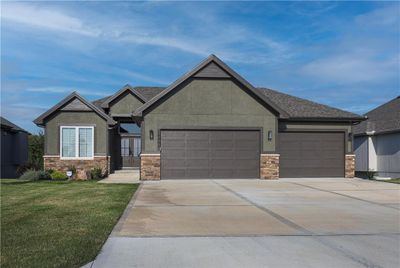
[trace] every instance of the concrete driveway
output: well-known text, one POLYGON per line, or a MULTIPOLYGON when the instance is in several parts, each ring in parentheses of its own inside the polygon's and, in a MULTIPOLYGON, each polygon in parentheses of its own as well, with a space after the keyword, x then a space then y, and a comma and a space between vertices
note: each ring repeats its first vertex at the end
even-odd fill
POLYGON ((92 267, 291 267, 400 267, 400 185, 354 179, 325 179, 282 179, 275 181, 253 180, 198 180, 145 182, 135 195, 92 267))

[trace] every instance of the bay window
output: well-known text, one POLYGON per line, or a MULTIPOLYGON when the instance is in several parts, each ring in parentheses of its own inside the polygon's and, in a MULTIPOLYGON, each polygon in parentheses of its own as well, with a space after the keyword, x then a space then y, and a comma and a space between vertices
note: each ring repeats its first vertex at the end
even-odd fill
POLYGON ((61 126, 60 137, 60 157, 66 159, 92 159, 94 154, 94 127, 88 126, 61 126))

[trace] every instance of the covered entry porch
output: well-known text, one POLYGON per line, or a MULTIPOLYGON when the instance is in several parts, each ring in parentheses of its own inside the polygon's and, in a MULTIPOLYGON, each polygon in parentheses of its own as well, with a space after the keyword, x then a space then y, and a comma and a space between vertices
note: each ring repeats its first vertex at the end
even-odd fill
POLYGON ((131 120, 123 119, 118 120, 118 124, 114 130, 112 135, 110 135, 110 150, 112 158, 113 170, 139 169, 140 165, 141 141, 141 129, 137 122, 131 120))

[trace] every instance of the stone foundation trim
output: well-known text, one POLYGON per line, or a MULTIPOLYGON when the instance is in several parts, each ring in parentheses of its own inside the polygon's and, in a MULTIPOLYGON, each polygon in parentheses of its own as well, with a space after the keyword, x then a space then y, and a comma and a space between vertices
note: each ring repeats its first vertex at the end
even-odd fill
POLYGON ((107 175, 109 172, 110 161, 110 157, 106 156, 95 156, 95 159, 90 160, 70 159, 60 159, 60 156, 54 156, 44 155, 43 157, 44 161, 44 170, 51 169, 64 172, 68 171, 70 166, 75 166, 77 174, 75 175, 75 179, 80 180, 84 180, 88 179, 86 172, 96 167, 101 167, 103 175, 107 175))
POLYGON ((353 154, 346 154, 345 157, 345 178, 354 178, 355 174, 355 155, 353 154))
POLYGON ((142 154, 140 155, 141 159, 140 178, 140 180, 160 180, 160 154, 142 154))
POLYGON ((280 154, 260 154, 260 179, 278 179, 279 177, 279 162, 280 154))

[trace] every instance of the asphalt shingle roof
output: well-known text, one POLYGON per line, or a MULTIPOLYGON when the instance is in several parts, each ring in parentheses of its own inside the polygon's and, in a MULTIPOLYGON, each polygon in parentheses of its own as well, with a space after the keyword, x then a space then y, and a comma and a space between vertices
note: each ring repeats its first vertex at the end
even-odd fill
POLYGON ((266 88, 258 88, 262 93, 283 110, 287 112, 291 118, 345 118, 361 118, 359 115, 339 109, 307 100, 297 97, 286 94, 281 92, 266 88))
POLYGON ((368 118, 368 119, 353 127, 353 134, 358 135, 366 134, 367 130, 369 132, 375 131, 374 135, 375 134, 386 133, 391 132, 400 131, 400 96, 397 97, 365 114, 368 118))
MULTIPOLYGON (((166 87, 147 87, 139 86, 132 89, 134 89, 140 93, 146 100, 147 101, 151 99, 163 90, 166 87)), ((92 103, 99 108, 101 108, 101 104, 107 100, 109 98, 113 96, 111 95, 110 95, 94 101, 92 103)))
POLYGON ((29 132, 21 128, 8 120, 3 117, 0 116, 1 127, 3 127, 11 130, 17 132, 24 132, 29 133, 29 132))
MULTIPOLYGON (((283 110, 287 112, 291 118, 340 118, 347 119, 362 118, 361 116, 353 113, 349 112, 325 105, 317 103, 297 97, 282 93, 271 89, 265 88, 257 88, 260 92, 268 98, 279 107, 283 110)), ((166 88, 160 87, 134 87, 147 101, 151 99, 161 92, 166 88)), ((101 103, 111 96, 109 96, 92 102, 97 106, 100 107, 101 103)))
POLYGON ((134 89, 138 91, 142 96, 146 98, 147 101, 151 99, 162 91, 166 87, 134 87, 134 89))

